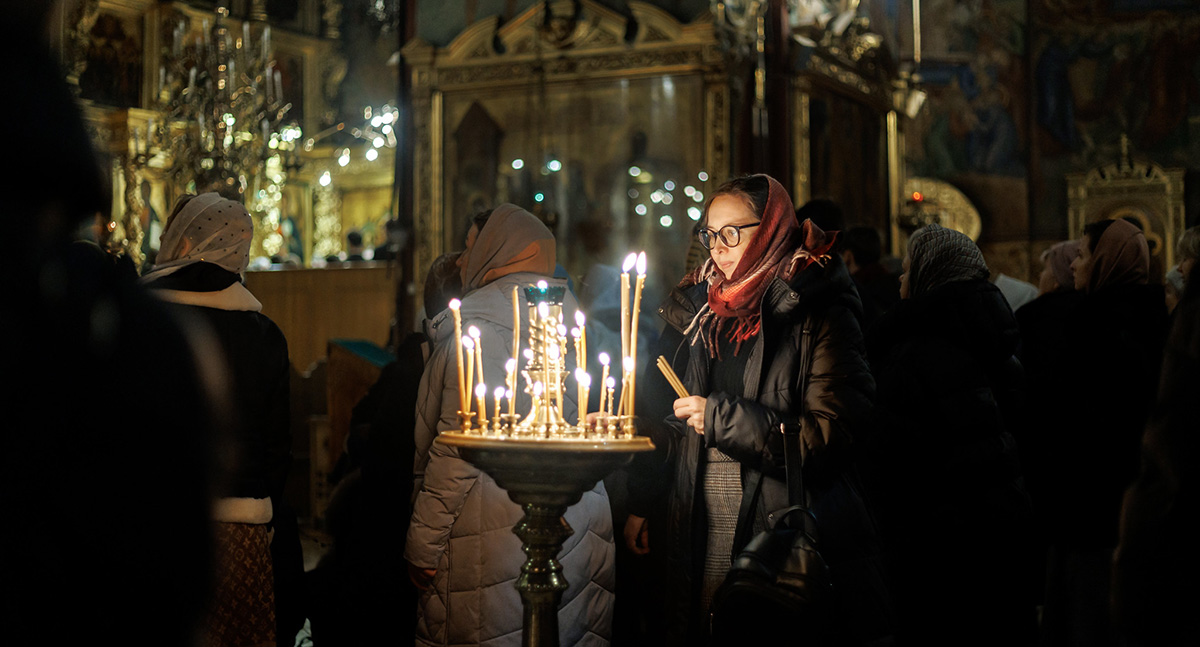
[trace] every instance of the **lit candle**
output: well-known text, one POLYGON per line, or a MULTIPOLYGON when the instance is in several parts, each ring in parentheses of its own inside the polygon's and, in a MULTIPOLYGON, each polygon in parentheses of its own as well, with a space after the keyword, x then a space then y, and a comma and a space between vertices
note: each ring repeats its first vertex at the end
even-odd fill
MULTIPOLYGON (((517 362, 516 358, 510 358, 506 363, 506 385, 509 393, 515 391, 516 385, 516 366, 517 362)), ((512 399, 512 395, 509 395, 508 408, 508 414, 511 415, 515 413, 515 404, 512 399)))
POLYGON ((609 376, 604 383, 607 388, 607 404, 606 408, 610 416, 613 408, 613 401, 615 385, 615 380, 613 377, 609 376))
POLYGON ((620 331, 622 348, 622 357, 629 356, 629 323, 628 319, 629 311, 629 272, 636 263, 636 254, 630 253, 624 260, 621 276, 620 297, 620 315, 621 327, 620 331))
POLYGON ((477 400, 478 410, 478 416, 481 432, 486 433, 487 428, 486 411, 486 404, 485 400, 487 388, 481 381, 475 388, 475 392, 477 400))
POLYGON ((586 372, 587 368, 586 324, 586 315, 581 311, 577 310, 575 314, 576 323, 580 332, 580 336, 579 367, 586 372))
MULTIPOLYGON (((549 423, 551 416, 551 395, 549 387, 550 383, 550 373, 549 350, 550 344, 549 333, 551 324, 549 316, 549 308, 547 303, 541 301, 537 308, 541 333, 543 374, 543 383, 546 387, 544 401, 545 407, 545 419, 549 423)), ((537 284, 544 289, 544 281, 537 284)))
POLYGON ((501 431, 502 427, 500 415, 501 407, 501 401, 506 391, 505 387, 497 387, 494 391, 494 407, 493 430, 498 433, 501 431))
POLYGON ((582 428, 586 422, 587 406, 586 384, 590 378, 582 368, 576 368, 575 375, 577 381, 578 415, 578 420, 577 424, 582 428))
POLYGON ((558 404, 561 415, 563 409, 562 404, 563 400, 561 388, 562 385, 558 368, 558 361, 561 356, 559 347, 555 343, 549 347, 548 358, 551 370, 549 374, 555 378, 548 382, 549 387, 548 400, 558 404))
POLYGON ((543 383, 538 381, 533 384, 532 394, 533 398, 533 407, 532 409, 535 414, 533 419, 536 420, 536 413, 540 410, 542 395, 544 390, 543 383))
POLYGON ((631 321, 631 337, 630 350, 634 368, 630 372, 630 392, 627 409, 630 416, 634 416, 636 388, 636 362, 638 351, 638 322, 640 310, 640 303, 646 276, 647 264, 645 252, 643 251, 637 256, 636 267, 638 274, 635 289, 631 321))
POLYGON ((470 393, 472 392, 474 384, 473 376, 474 364, 474 343, 468 335, 461 338, 462 345, 465 349, 467 354, 466 361, 466 386, 463 392, 465 394, 463 411, 470 417, 471 412, 470 393))
POLYGON ((632 357, 624 357, 622 364, 623 371, 622 382, 622 393, 618 410, 618 415, 624 415, 629 412, 630 404, 632 397, 632 376, 634 365, 634 361, 632 357))
POLYGON ((576 358, 576 366, 577 370, 585 370, 582 364, 581 337, 581 332, 579 328, 571 328, 571 335, 574 341, 574 346, 576 358))
MULTIPOLYGON (((467 401, 464 368, 463 348, 461 344, 456 343, 456 348, 458 371, 458 381, 460 400, 460 411, 465 411, 467 406, 467 401)), ((449 307, 452 312, 454 323, 454 340, 462 340, 461 317, 460 309, 461 301, 456 298, 449 301, 449 307)))
POLYGON ((476 367, 478 371, 478 382, 481 383, 485 382, 483 367, 483 352, 480 334, 480 330, 473 325, 468 328, 468 334, 471 338, 473 342, 475 353, 476 367))
POLYGON ((512 357, 518 357, 520 345, 520 319, 519 306, 518 287, 514 286, 511 293, 513 309, 513 342, 512 357))
POLYGON ((609 377, 609 371, 610 359, 607 353, 603 352, 599 354, 598 358, 602 366, 602 374, 600 382, 600 388, 602 389, 600 407, 600 413, 603 415, 610 413, 606 408, 605 403, 606 401, 603 390, 608 383, 609 377))

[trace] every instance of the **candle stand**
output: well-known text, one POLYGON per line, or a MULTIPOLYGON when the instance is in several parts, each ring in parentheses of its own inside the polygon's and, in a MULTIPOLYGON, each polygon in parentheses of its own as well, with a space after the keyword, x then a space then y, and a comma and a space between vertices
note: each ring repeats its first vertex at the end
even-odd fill
POLYGON ((600 440, 575 440, 559 442, 499 438, 443 431, 438 440, 458 449, 461 457, 487 473, 524 511, 524 516, 513 529, 521 540, 527 557, 516 584, 523 603, 523 647, 555 647, 559 646, 558 608, 562 595, 569 585, 556 558, 564 542, 573 532, 563 516, 569 506, 574 504, 601 479, 615 469, 629 462, 636 453, 652 450, 653 444, 646 437, 600 440))

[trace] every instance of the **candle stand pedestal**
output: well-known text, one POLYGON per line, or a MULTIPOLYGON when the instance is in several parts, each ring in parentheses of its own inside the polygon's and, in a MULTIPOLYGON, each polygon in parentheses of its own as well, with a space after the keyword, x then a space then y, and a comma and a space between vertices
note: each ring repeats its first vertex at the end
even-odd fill
POLYGON ((527 557, 516 585, 523 602, 523 647, 559 647, 559 636, 557 612, 562 593, 569 587, 556 558, 565 540, 573 531, 563 517, 568 507, 574 504, 603 477, 631 460, 636 453, 653 450, 653 444, 645 437, 587 440, 511 439, 443 431, 437 440, 458 449, 461 457, 487 473, 524 511, 524 517, 513 529, 521 540, 527 557))

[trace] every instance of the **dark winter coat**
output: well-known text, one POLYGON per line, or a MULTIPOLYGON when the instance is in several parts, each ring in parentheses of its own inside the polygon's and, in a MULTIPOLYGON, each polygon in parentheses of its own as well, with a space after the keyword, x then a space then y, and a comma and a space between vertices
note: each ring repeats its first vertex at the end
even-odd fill
POLYGON ((1200 626, 1194 610, 1200 606, 1200 591, 1195 584, 1200 575, 1200 555, 1194 546, 1194 531, 1189 529, 1200 506, 1200 491, 1194 469, 1200 459, 1197 426, 1200 416, 1200 400, 1194 391, 1200 380, 1200 265, 1195 266, 1188 281, 1189 288, 1176 310, 1164 358, 1156 404, 1143 438, 1141 473, 1125 495, 1121 519, 1120 541, 1115 555, 1112 585, 1113 613, 1119 624, 1144 645, 1183 645, 1200 643, 1200 626))
MULTIPOLYGON (((787 507, 782 438, 779 423, 797 420, 801 425, 802 459, 808 503, 820 523, 820 550, 833 569, 844 612, 849 617, 850 600, 860 612, 856 628, 866 633, 886 630, 864 618, 880 619, 887 601, 872 595, 868 577, 857 577, 876 551, 874 525, 855 486, 850 457, 859 422, 869 415, 874 385, 864 357, 859 321, 862 305, 841 259, 834 257, 825 268, 815 265, 800 273, 790 284, 777 277, 767 288, 761 307, 762 331, 740 350, 747 354, 743 398, 709 390, 710 353, 700 338, 676 351, 690 355, 683 381, 691 394, 708 396, 703 437, 673 418, 667 420, 677 437, 669 497, 668 528, 667 637, 679 642, 697 637, 706 610, 696 610, 707 536, 703 489, 706 448, 714 447, 741 463, 743 484, 761 479, 759 488, 746 488, 733 551, 738 552, 754 532, 770 525, 773 513, 787 507), (811 366, 801 391, 801 347, 808 335, 813 336, 811 366)), ((674 291, 660 312, 670 327, 683 331, 707 298, 707 283, 674 291)))
POLYGON ((889 560, 902 645, 969 635, 981 640, 987 634, 1002 644, 1032 630, 1032 571, 1028 569, 1031 505, 1021 483, 1021 470, 1011 429, 1020 415, 1021 373, 1014 355, 1019 340, 1015 319, 1000 291, 984 279, 953 282, 903 302, 876 324, 868 348, 878 389, 876 405, 877 428, 871 442, 869 484, 889 560))
POLYGON ((1126 285, 1108 287, 1087 295, 1065 324, 1076 336, 1064 353, 1056 381, 1073 415, 1053 436, 1045 439, 1048 464, 1056 466, 1057 479, 1045 486, 1052 542, 1075 551, 1114 548, 1122 494, 1137 473, 1140 441, 1150 411, 1159 378, 1166 323, 1164 295, 1162 286, 1126 285))

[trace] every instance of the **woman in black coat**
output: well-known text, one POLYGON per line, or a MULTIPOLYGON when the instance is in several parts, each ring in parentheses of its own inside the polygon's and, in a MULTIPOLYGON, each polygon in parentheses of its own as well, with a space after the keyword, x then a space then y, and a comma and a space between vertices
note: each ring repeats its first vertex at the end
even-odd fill
POLYGON ((667 635, 675 641, 692 642, 702 635, 711 598, 730 567, 731 559, 754 533, 770 526, 774 514, 787 506, 780 422, 800 424, 806 495, 821 528, 820 550, 833 569, 840 618, 859 640, 886 634, 886 602, 881 588, 871 589, 871 558, 875 556, 874 527, 855 486, 850 467, 850 449, 862 417, 869 414, 874 386, 864 358, 859 322, 862 307, 845 266, 830 250, 834 240, 809 222, 797 223, 787 190, 766 175, 735 179, 717 189, 707 208, 700 239, 711 257, 682 281, 659 313, 684 337, 675 353, 689 356, 683 381, 692 396, 676 399, 671 424, 677 437, 668 504, 668 528, 648 530, 667 533, 667 635))
POLYGON ((963 234, 933 224, 912 234, 901 280, 902 303, 878 322, 868 346, 877 386, 877 431, 872 443, 871 495, 878 515, 892 581, 898 621, 897 640, 904 645, 963 644, 1016 645, 1029 641, 1034 635, 1033 575, 1029 558, 1031 506, 1023 487, 1012 429, 1020 397, 1020 366, 1013 356, 1019 339, 1015 319, 1000 291, 988 281, 989 271, 977 246, 963 234))

